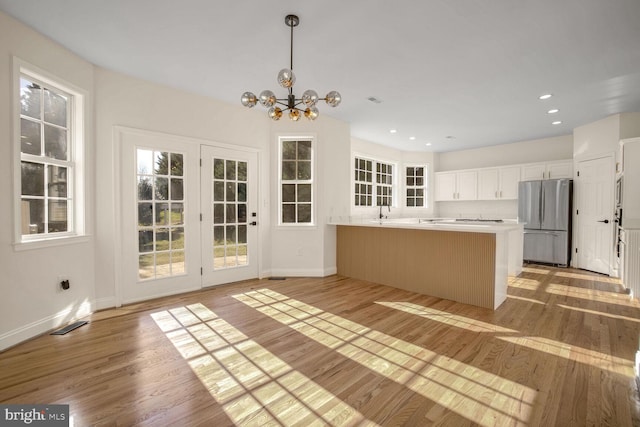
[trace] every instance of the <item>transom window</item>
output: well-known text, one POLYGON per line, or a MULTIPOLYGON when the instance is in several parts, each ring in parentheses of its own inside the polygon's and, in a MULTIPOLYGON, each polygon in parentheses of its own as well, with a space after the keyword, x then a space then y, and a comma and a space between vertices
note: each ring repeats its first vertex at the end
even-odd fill
POLYGON ((425 207, 426 205, 425 201, 426 175, 427 166, 406 166, 406 207, 425 207))
POLYGON ((355 206, 392 206, 393 202, 394 170, 394 165, 389 163, 374 160, 355 157, 354 172, 354 202, 355 206))
POLYGON ((25 242, 78 235, 82 230, 80 219, 83 214, 82 207, 76 204, 77 158, 82 151, 80 133, 75 131, 73 127, 82 129, 82 95, 65 88, 65 84, 57 84, 31 73, 26 67, 19 67, 19 107, 19 150, 20 180, 16 187, 16 191, 19 195, 19 207, 15 207, 19 222, 16 226, 17 241, 25 242))
POLYGON ((145 149, 137 149, 137 196, 138 262, 139 280, 154 279, 185 274, 185 208, 184 193, 185 185, 183 173, 184 158, 183 154, 145 149))
POLYGON ((308 225, 314 223, 313 210, 313 150, 311 139, 282 139, 280 141, 281 166, 280 181, 280 225, 294 224, 298 225, 303 224, 308 225))

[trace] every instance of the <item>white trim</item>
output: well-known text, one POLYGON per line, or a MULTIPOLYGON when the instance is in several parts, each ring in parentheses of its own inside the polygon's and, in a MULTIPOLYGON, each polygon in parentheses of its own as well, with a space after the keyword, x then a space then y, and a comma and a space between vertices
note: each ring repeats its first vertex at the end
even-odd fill
POLYGON ((270 276, 297 277, 325 277, 330 275, 337 274, 337 267, 328 267, 321 269, 288 269, 290 268, 274 269, 270 271, 270 276))
POLYGON ((12 56, 12 74, 11 79, 12 89, 11 112, 12 161, 13 193, 13 246, 16 251, 35 249, 43 247, 79 243, 78 237, 87 237, 87 203, 85 167, 86 161, 86 146, 88 137, 85 133, 86 127, 86 122, 89 118, 85 110, 89 93, 85 90, 53 74, 15 56, 12 56), (54 87, 70 95, 73 100, 69 106, 71 142, 69 149, 71 161, 59 163, 71 163, 72 177, 68 190, 71 194, 72 212, 69 213, 70 232, 53 235, 35 235, 30 238, 23 239, 20 221, 21 215, 21 157, 20 145, 16 142, 20 140, 20 114, 16 114, 20 108, 20 80, 22 73, 39 82, 54 87), (50 241, 55 243, 44 243, 50 241))
POLYGON ((392 165, 396 171, 392 175, 392 203, 391 208, 401 208, 398 198, 398 194, 403 187, 399 184, 401 172, 399 173, 401 162, 394 160, 385 160, 385 159, 353 151, 351 153, 350 176, 350 206, 354 211, 363 212, 368 212, 372 209, 378 209, 377 200, 377 186, 376 169, 375 167, 377 163, 383 163, 387 165, 392 165), (372 173, 373 173, 372 182, 373 187, 372 198, 372 206, 356 206, 354 201, 355 199, 355 185, 354 166, 356 158, 360 158, 365 160, 369 160, 373 162, 372 173))
MULTIPOLYGON (((183 288, 175 292, 171 291, 146 295, 142 298, 125 298, 123 290, 124 269, 122 232, 123 184, 122 158, 123 154, 123 135, 150 137, 162 137, 177 140, 186 144, 197 145, 199 154, 203 145, 211 147, 256 154, 257 160, 257 179, 260 179, 261 150, 255 148, 178 135, 165 132, 136 128, 119 125, 113 125, 112 130, 113 149, 112 153, 113 159, 114 191, 112 195, 113 215, 113 228, 116 232, 114 236, 114 285, 115 291, 114 304, 117 308, 124 304, 188 292, 204 288, 201 284, 197 287, 183 288)), ((258 232, 257 253, 258 273, 262 264, 262 252, 260 244, 260 232, 258 232)), ((258 189, 258 203, 260 203, 263 188, 261 183, 258 189)), ((201 213, 199 198, 192 208, 201 213)), ((261 206, 257 207, 259 225, 261 220, 261 206)), ((200 186, 200 179, 190 185, 200 186)), ((137 284, 149 283, 148 280, 137 284)))
POLYGON ((316 163, 318 155, 317 150, 317 136, 315 133, 295 134, 288 134, 285 133, 276 135, 277 171, 276 183, 277 187, 277 207, 276 211, 277 219, 276 223, 278 228, 289 229, 313 229, 318 228, 316 194, 319 190, 316 175, 317 168, 316 163), (311 216, 311 223, 282 223, 282 141, 299 141, 301 140, 311 140, 311 146, 311 216))
POLYGON ((98 298, 94 300, 94 311, 102 310, 106 309, 115 308, 116 306, 116 298, 114 297, 104 297, 102 298, 98 298))
POLYGON ((93 312, 92 303, 86 302, 77 307, 73 306, 65 309, 54 314, 35 321, 0 335, 0 351, 1 351, 27 340, 48 332, 65 324, 87 316, 93 312))

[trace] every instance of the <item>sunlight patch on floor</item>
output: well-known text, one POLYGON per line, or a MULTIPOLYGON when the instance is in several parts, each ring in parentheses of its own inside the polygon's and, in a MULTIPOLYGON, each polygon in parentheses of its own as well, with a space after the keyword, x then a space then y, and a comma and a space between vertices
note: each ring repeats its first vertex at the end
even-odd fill
POLYGON ((359 412, 267 350, 200 303, 150 314, 154 321, 165 334, 214 398, 233 422, 240 425, 298 425, 313 426, 334 425, 338 426, 365 425, 377 426, 359 412))
POLYGON ((567 309, 586 313, 591 314, 598 316, 602 316, 614 319, 618 319, 631 322, 640 323, 640 319, 626 316, 617 315, 599 311, 580 308, 561 304, 557 304, 557 306, 567 309))
POLYGON ((385 306, 390 308, 433 320, 441 323, 475 332, 492 333, 498 332, 507 333, 515 333, 516 331, 489 323, 435 309, 408 302, 396 301, 391 302, 374 302, 377 304, 385 306))
POLYGON ((630 295, 626 294, 590 289, 581 288, 562 284, 550 283, 545 291, 552 294, 565 296, 610 304, 615 304, 633 307, 638 307, 638 302, 631 299, 630 295))
POLYGON ((536 336, 502 336, 497 338, 509 342, 570 360, 576 361, 602 370, 606 370, 633 378, 632 361, 593 350, 591 350, 554 340, 536 336))
POLYGON ((513 295, 508 294, 507 297, 509 299, 515 299, 519 300, 533 303, 542 305, 546 305, 544 302, 534 299, 524 297, 513 295))
POLYGON ((394 381, 482 426, 527 423, 537 392, 530 388, 434 352, 335 315, 268 289, 261 289, 241 294, 233 295, 233 297, 251 307, 369 369, 394 381))

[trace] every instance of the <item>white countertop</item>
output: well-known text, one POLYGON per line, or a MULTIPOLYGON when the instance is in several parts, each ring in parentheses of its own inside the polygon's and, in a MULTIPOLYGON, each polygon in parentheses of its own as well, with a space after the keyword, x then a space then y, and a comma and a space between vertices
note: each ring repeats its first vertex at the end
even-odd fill
POLYGON ((329 225, 357 226, 393 228, 404 228, 430 230, 485 233, 497 233, 520 229, 523 229, 524 225, 516 220, 504 220, 501 222, 491 222, 486 220, 468 221, 462 221, 454 219, 442 218, 392 218, 379 220, 375 219, 358 217, 338 217, 330 219, 329 225))

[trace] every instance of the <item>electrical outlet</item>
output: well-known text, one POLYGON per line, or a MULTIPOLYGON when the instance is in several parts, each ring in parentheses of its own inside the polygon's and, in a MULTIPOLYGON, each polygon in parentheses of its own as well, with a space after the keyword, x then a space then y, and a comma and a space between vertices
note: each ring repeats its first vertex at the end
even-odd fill
POLYGON ((297 256, 303 256, 303 249, 302 247, 298 247, 297 250, 297 256))
POLYGON ((69 289, 70 284, 70 280, 69 276, 63 275, 61 275, 57 277, 56 290, 60 292, 64 291, 69 289), (65 288, 66 285, 66 290, 65 288))

